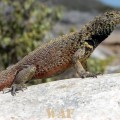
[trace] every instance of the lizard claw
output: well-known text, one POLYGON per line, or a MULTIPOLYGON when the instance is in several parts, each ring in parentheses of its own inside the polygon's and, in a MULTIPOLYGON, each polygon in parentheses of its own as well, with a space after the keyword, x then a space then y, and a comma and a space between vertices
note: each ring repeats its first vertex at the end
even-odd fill
POLYGON ((84 72, 80 74, 79 77, 84 78, 90 77, 97 78, 97 75, 100 75, 98 74, 88 72, 84 72))

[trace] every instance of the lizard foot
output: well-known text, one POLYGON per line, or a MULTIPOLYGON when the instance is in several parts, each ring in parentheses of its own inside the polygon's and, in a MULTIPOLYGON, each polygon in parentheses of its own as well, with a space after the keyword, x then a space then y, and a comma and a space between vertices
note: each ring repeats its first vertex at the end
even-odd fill
POLYGON ((23 85, 14 84, 10 87, 12 88, 4 88, 3 90, 3 94, 10 92, 11 92, 11 95, 15 96, 16 94, 19 90, 23 91, 23 89, 27 89, 27 86, 25 84, 23 85))
POLYGON ((24 91, 22 90, 27 89, 27 86, 25 84, 19 85, 21 84, 17 85, 19 84, 13 84, 11 87, 11 91, 10 89, 11 95, 15 96, 13 95, 17 95, 16 94, 19 90, 24 91))
POLYGON ((99 74, 88 72, 84 72, 80 74, 79 77, 81 78, 85 78, 90 77, 97 78, 97 74, 98 76, 99 74))

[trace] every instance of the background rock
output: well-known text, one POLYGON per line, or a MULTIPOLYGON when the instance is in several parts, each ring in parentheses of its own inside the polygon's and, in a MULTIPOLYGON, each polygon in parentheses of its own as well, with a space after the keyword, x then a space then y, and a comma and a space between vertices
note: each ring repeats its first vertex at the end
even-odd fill
POLYGON ((86 0, 73 0, 75 1, 71 0, 50 0, 52 1, 46 0, 39 0, 42 1, 45 3, 48 3, 50 5, 61 5, 65 7, 67 9, 71 10, 71 9, 83 11, 88 11, 92 12, 103 11, 111 9, 113 9, 113 7, 111 7, 102 3, 100 0, 90 0, 92 1, 86 0))
POLYGON ((62 80, 34 86, 28 87, 28 89, 23 92, 20 91, 16 96, 11 96, 10 93, 2 94, 2 92, 1 91, 0 98, 0 120, 27 120, 25 119, 34 120, 48 120, 49 116, 48 114, 49 110, 49 109, 53 111, 55 116, 52 120, 62 120, 61 117, 72 117, 64 120, 119 120, 120 118, 120 74, 112 74, 110 75, 99 76, 98 78, 88 78, 84 79, 76 78, 78 79, 73 78, 73 79, 62 80), (68 113, 70 112, 71 114, 68 113))

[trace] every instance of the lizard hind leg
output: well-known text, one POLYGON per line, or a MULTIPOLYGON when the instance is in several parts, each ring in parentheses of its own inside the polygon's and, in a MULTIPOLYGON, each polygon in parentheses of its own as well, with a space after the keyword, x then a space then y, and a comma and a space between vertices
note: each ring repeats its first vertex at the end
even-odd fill
POLYGON ((23 66, 23 69, 19 71, 14 80, 14 82, 12 86, 11 85, 11 90, 10 90, 12 95, 14 96, 15 95, 17 91, 22 90, 23 92, 23 88, 27 88, 26 87, 25 83, 29 80, 31 80, 35 73, 36 69, 37 68, 33 65, 27 65, 23 66))

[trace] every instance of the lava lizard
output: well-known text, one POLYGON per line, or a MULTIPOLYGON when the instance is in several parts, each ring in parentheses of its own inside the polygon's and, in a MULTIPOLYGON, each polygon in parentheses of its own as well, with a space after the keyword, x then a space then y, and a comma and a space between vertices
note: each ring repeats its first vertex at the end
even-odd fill
POLYGON ((7 87, 12 87, 12 95, 14 95, 16 91, 22 88, 26 82, 34 78, 36 79, 47 78, 49 77, 57 74, 64 71, 72 66, 75 68, 78 77, 83 77, 81 78, 88 77, 94 77, 95 75, 87 71, 87 60, 90 56, 94 50, 101 42, 107 38, 114 29, 116 25, 120 23, 120 11, 115 10, 113 11, 109 11, 99 16, 95 17, 95 19, 91 21, 83 27, 80 31, 71 33, 70 34, 61 36, 39 47, 27 55, 21 60, 17 63, 11 67, 7 68, 7 69, 0 72, 0 90, 2 90, 7 87))

